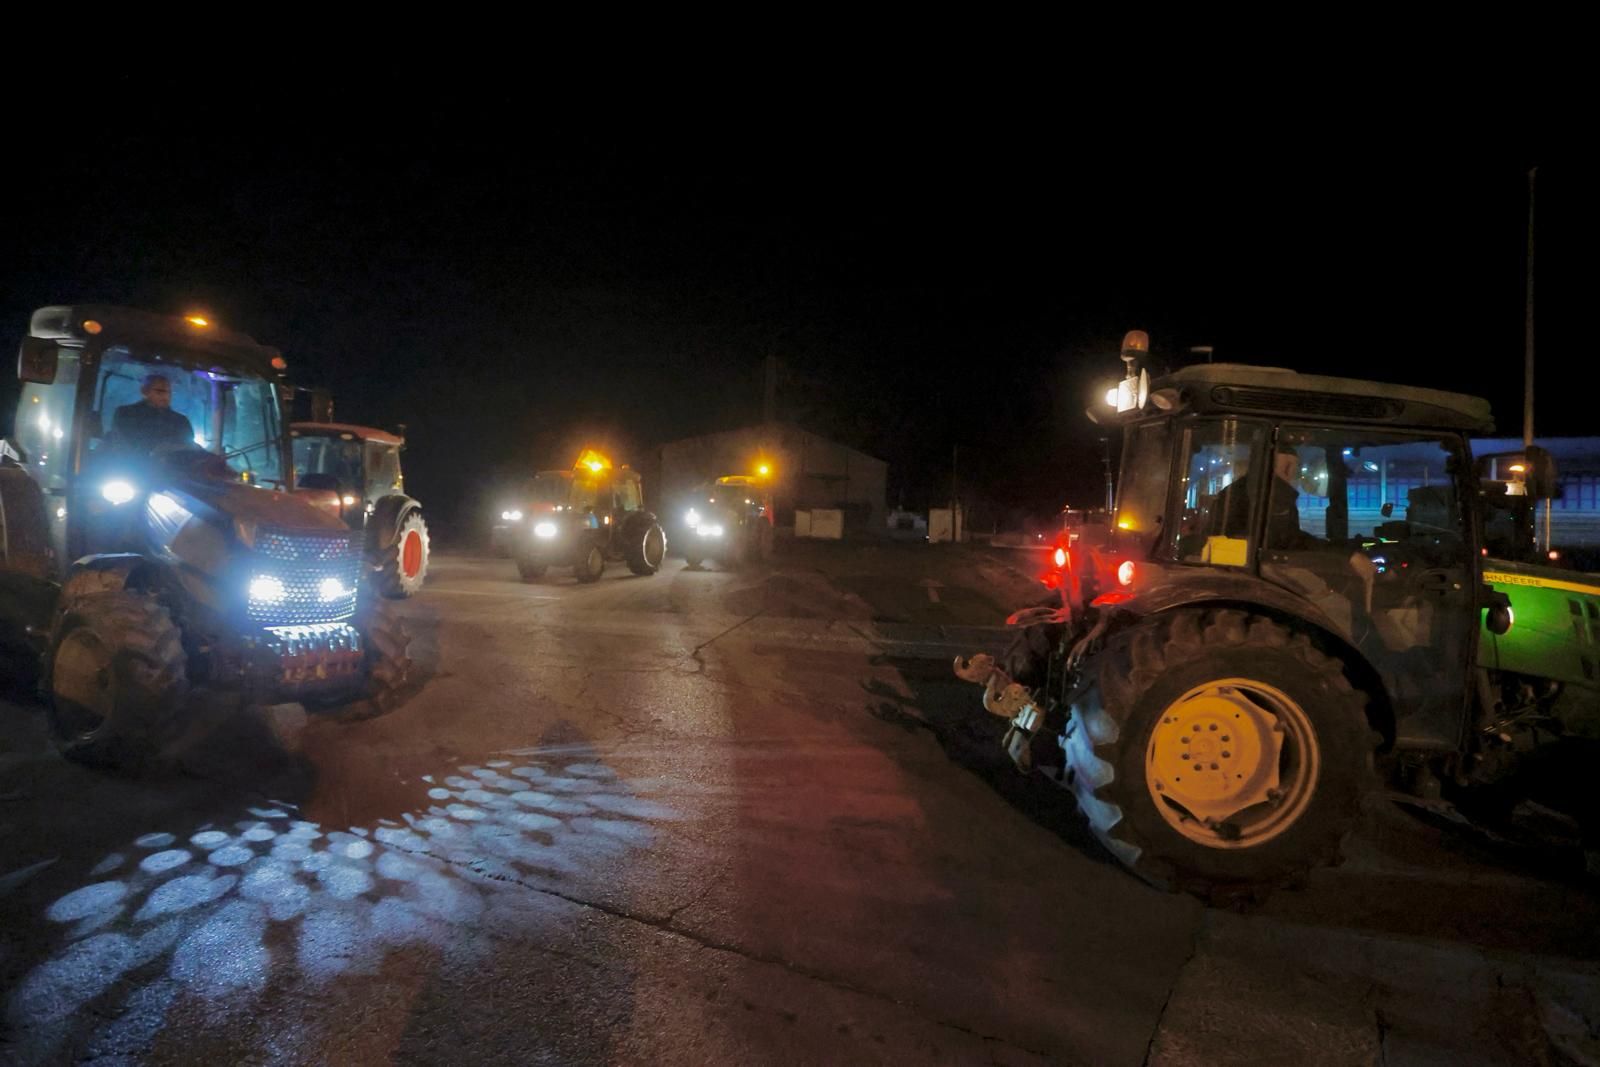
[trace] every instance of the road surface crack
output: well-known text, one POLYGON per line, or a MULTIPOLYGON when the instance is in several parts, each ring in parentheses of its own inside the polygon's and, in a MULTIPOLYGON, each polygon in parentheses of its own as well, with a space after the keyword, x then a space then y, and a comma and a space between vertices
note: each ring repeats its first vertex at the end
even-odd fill
POLYGON ((1192 932, 1189 952, 1181 965, 1175 970, 1173 980, 1152 1027, 1151 1033, 1141 1064, 1146 1067, 1150 1064, 1156 1041, 1160 1033, 1163 1019, 1185 971, 1198 955, 1201 939, 1205 932, 1207 925, 1208 911, 1203 910, 1192 932))
POLYGON ((696 674, 705 671, 706 665, 702 657, 703 650, 727 635, 759 617, 764 613, 765 609, 760 610, 735 623, 693 648, 687 658, 693 661, 697 666, 696 674))
POLYGON ((490 880, 511 884, 625 921, 643 925, 669 935, 678 937, 704 948, 729 953, 752 962, 776 966, 798 977, 827 985, 842 991, 887 1003, 908 1011, 935 1025, 1049 1060, 1053 1054, 946 1020, 929 1017, 915 1004, 820 972, 777 956, 756 953, 737 945, 715 939, 675 925, 673 921, 676 915, 706 895, 702 893, 694 899, 659 918, 638 914, 616 906, 589 900, 545 886, 535 885, 509 875, 481 869, 471 863, 447 858, 424 851, 399 849, 415 855, 424 855, 490 880))

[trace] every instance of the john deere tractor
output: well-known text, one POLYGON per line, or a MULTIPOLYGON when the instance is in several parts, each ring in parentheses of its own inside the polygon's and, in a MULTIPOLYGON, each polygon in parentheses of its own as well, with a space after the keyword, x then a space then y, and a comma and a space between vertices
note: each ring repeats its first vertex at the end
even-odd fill
POLYGON ((689 568, 699 567, 705 560, 711 560, 728 569, 734 569, 746 563, 770 559, 773 547, 774 513, 770 481, 764 465, 755 476, 739 475, 724 476, 698 487, 689 495, 684 516, 685 557, 689 568))
POLYGON ((162 742, 193 685, 233 689, 252 701, 338 704, 360 698, 367 711, 387 707, 408 671, 405 634, 364 576, 362 535, 291 490, 290 443, 281 416, 285 362, 278 352, 199 318, 177 319, 103 306, 57 306, 35 312, 19 356, 20 402, 0 478, 0 640, 37 664, 55 738, 66 755, 89 761, 136 765, 162 742))
POLYGON ((429 562, 430 538, 420 502, 405 494, 400 455, 405 443, 400 435, 369 427, 329 422, 297 422, 291 426, 296 488, 305 493, 318 493, 318 503, 354 529, 364 531, 367 556, 377 590, 390 598, 409 598, 421 589, 429 562))
POLYGON ((624 560, 634 575, 649 576, 658 572, 666 552, 666 536, 654 514, 644 509, 640 475, 628 467, 614 468, 608 459, 594 450, 584 450, 572 470, 540 472, 527 487, 515 523, 509 526, 508 548, 524 581, 537 581, 551 566, 570 567, 579 582, 599 581, 609 560, 624 560))
POLYGON ((988 654, 956 662, 957 674, 985 685, 984 706, 1011 721, 1004 743, 1019 768, 1039 768, 1072 792, 1098 838, 1122 862, 1150 882, 1211 895, 1278 883, 1335 859, 1367 793, 1381 787, 1465 806, 1488 785, 1502 792, 1551 750, 1600 735, 1600 580, 1539 565, 1532 535, 1533 501, 1554 491, 1551 457, 1537 449, 1473 460, 1466 436, 1491 429, 1490 405, 1474 396, 1222 363, 1188 367, 1153 381, 1131 367, 1146 353, 1143 333, 1124 342, 1130 372, 1097 422, 1123 427, 1124 441, 1115 523, 1105 542, 1060 543, 1045 581, 1054 591, 1047 602, 1012 616, 1022 632, 1001 665, 988 654))

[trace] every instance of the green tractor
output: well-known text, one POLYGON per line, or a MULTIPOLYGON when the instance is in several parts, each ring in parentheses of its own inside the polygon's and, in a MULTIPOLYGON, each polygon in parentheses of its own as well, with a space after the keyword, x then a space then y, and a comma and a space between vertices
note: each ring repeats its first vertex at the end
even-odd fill
POLYGON ((178 319, 118 308, 80 305, 43 308, 34 314, 18 360, 22 390, 14 430, 0 463, 0 644, 36 665, 55 740, 67 756, 98 764, 138 765, 166 739, 192 686, 231 690, 253 703, 348 704, 368 713, 391 705, 409 670, 406 635, 364 575, 363 536, 292 490, 290 440, 282 419, 285 363, 279 352, 196 317, 178 319))
POLYGON ((1124 427, 1124 444, 1115 523, 1103 542, 1058 545, 1044 583, 1055 591, 1049 602, 1011 617, 1022 631, 1001 665, 987 654, 956 662, 957 675, 985 686, 984 707, 1011 721, 1003 743, 1020 769, 1039 768, 1071 791, 1100 841, 1127 867, 1154 884, 1222 897, 1280 883, 1335 860, 1368 792, 1383 786, 1437 803, 1504 791, 1545 753, 1600 735, 1600 580, 1539 564, 1533 538, 1534 501, 1555 491, 1553 462, 1539 449, 1473 460, 1468 438, 1492 426, 1487 402, 1459 394, 1236 365, 1191 366, 1154 380, 1130 370, 1148 343, 1135 330, 1122 353, 1130 368, 1114 408, 1095 420, 1124 427))
POLYGON ((405 440, 397 434, 370 427, 330 422, 297 422, 291 425, 296 488, 305 494, 317 493, 317 503, 354 529, 364 531, 368 561, 377 590, 386 597, 400 599, 415 595, 423 586, 430 555, 430 538, 420 502, 405 494, 400 456, 405 440))

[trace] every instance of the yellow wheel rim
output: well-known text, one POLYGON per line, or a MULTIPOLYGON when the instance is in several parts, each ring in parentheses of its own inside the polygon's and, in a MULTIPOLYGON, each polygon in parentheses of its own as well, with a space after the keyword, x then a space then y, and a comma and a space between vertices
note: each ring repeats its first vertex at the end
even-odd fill
POLYGON ((1252 679, 1230 678, 1205 683, 1190 690, 1163 711, 1151 735, 1146 757, 1146 784, 1157 810, 1171 827, 1188 839, 1217 850, 1257 847, 1285 833, 1302 816, 1315 791, 1320 771, 1320 749, 1311 721, 1299 704, 1280 690, 1252 679))

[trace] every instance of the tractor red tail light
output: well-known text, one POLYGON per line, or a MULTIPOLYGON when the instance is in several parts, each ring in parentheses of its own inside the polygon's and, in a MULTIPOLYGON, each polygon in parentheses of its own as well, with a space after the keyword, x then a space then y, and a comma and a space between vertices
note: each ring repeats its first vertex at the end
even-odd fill
POLYGON ((1136 576, 1136 568, 1133 560, 1125 560, 1117 568, 1117 578, 1120 584, 1124 586, 1129 586, 1133 584, 1136 576))
POLYGON ((1066 566, 1068 559, 1068 553, 1064 547, 1057 547, 1054 552, 1053 557, 1055 565, 1058 568, 1066 566))

